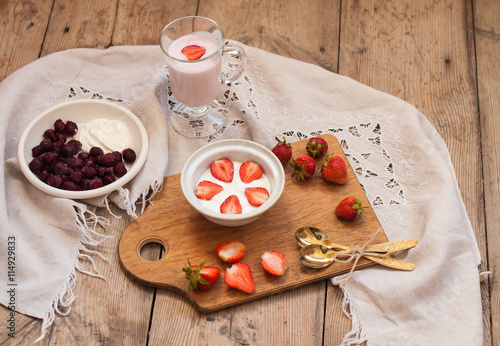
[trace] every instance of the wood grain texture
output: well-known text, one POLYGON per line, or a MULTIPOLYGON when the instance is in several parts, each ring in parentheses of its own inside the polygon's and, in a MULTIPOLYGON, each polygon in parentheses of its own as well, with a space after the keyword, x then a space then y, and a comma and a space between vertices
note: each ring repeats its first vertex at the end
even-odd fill
POLYGON ((16 70, 38 58, 43 43, 45 31, 48 23, 52 4, 51 0, 38 1, 0 1, 0 42, 0 81, 16 70))
MULTIPOLYGON (((325 304, 324 341, 323 339, 324 345, 340 345, 344 337, 352 328, 352 323, 343 310, 344 306, 344 294, 339 286, 334 286, 328 281, 326 285, 327 294, 325 304)), ((349 311, 349 306, 344 307, 349 311)))
MULTIPOLYGON (((237 40, 246 44, 280 55, 315 64, 334 72, 338 72, 338 60, 341 4, 340 0, 326 1, 305 1, 301 0, 281 1, 220 1, 210 0, 200 2, 199 14, 213 18, 221 24, 227 38, 237 40)), ((335 307, 331 307, 327 314, 335 314, 338 318, 332 320, 331 328, 335 330, 338 335, 345 335, 350 329, 344 327, 350 324, 348 319, 339 308, 342 304, 342 294, 335 296, 336 302, 335 307)), ((272 328, 275 324, 274 319, 263 320, 259 304, 246 304, 248 319, 259 320, 261 324, 256 331, 258 341, 265 337, 261 326, 268 326, 272 328), (253 310, 248 309, 253 306, 253 310)), ((300 295, 305 302, 295 299, 285 306, 292 311, 297 311, 295 307, 308 301, 314 301, 324 299, 324 291, 313 291, 307 291, 309 295, 300 295)), ((291 313, 290 319, 302 323, 312 324, 311 329, 317 327, 315 319, 303 319, 295 314, 291 313)), ((302 344, 314 344, 317 334, 308 340, 306 335, 301 336, 302 344)), ((267 299, 275 299, 274 296, 267 299)))
MULTIPOLYGON (((422 1, 392 1, 388 2, 370 1, 344 1, 342 8, 339 68, 339 73, 403 99, 414 105, 430 120, 444 140, 448 147, 460 190, 479 245, 483 261, 483 267, 487 268, 487 250, 484 214, 480 133, 474 47, 473 14, 471 2, 439 1, 426 0, 422 1)), ((489 313, 487 307, 484 311, 485 331, 485 343, 489 345, 489 313)))
MULTIPOLYGON (((100 253, 109 259, 109 263, 93 255, 100 274, 107 279, 96 278, 77 272, 76 276, 77 284, 73 292, 77 297, 72 306, 70 315, 63 317, 58 315, 49 329, 46 336, 39 344, 44 345, 98 345, 109 344, 132 345, 145 344, 147 335, 153 301, 154 289, 130 282, 120 267, 116 254, 119 238, 119 230, 124 228, 131 221, 126 216, 118 220, 106 210, 98 209, 97 214, 112 221, 115 233, 107 234, 114 237, 103 242, 99 248, 100 253)), ((13 344, 32 344, 41 334, 41 321, 17 313, 19 320, 17 327, 19 336, 14 340, 9 340, 4 333, 0 341, 6 341, 13 344)), ((93 272, 91 263, 83 259, 81 264, 93 272)), ((111 211, 115 215, 121 211, 112 204, 111 211)), ((159 253, 156 249, 154 253, 144 255, 158 258, 159 253)), ((101 226, 95 230, 102 234, 108 233, 101 226)))
POLYGON ((194 309, 190 304, 186 304, 186 299, 179 294, 168 290, 159 289, 156 296, 149 341, 151 345, 164 345, 167 339, 173 345, 308 345, 322 345, 323 335, 323 315, 325 300, 325 281, 301 287, 230 308, 208 313, 201 313, 194 309), (184 332, 189 328, 189 333, 184 332))
POLYGON ((73 1, 69 0, 55 0, 53 6, 51 17, 55 19, 50 21, 47 30, 42 52, 42 56, 64 50, 75 48, 106 48, 112 45, 112 37, 116 14, 117 4, 118 0, 73 1))
MULTIPOLYGON (((313 226, 324 230, 334 242, 345 245, 362 245, 381 227, 372 208, 365 209, 361 218, 349 222, 338 219, 332 209, 343 199, 351 196, 356 197, 367 207, 369 203, 336 138, 331 135, 323 135, 329 146, 328 154, 333 152, 342 157, 347 164, 349 181, 343 185, 332 184, 323 180, 319 174, 300 184, 287 173, 284 191, 279 201, 257 221, 241 227, 223 227, 210 222, 189 205, 182 193, 180 186, 180 174, 165 177, 163 190, 152 200, 154 207, 149 208, 123 232, 119 246, 119 256, 125 270, 140 282, 148 285, 167 288, 187 295, 200 311, 209 312, 257 299, 286 290, 331 277, 350 270, 352 263, 335 263, 324 269, 318 270, 305 267, 298 260, 297 253, 300 248, 296 242, 294 235, 296 229, 303 226, 313 226), (247 250, 242 261, 250 265, 256 284, 255 293, 247 294, 230 288, 220 283, 207 291, 194 291, 187 293, 187 281, 182 270, 188 259, 195 265, 207 260, 207 265, 220 267, 222 271, 231 266, 219 259, 215 250, 218 244, 232 238, 245 244, 247 250), (288 270, 283 277, 275 277, 265 274, 260 265, 260 256, 267 250, 280 250, 288 260, 288 270), (152 262, 141 259, 138 250, 146 242, 161 242, 168 250, 162 259, 152 262), (318 207, 318 202, 331 207, 318 207)), ((307 139, 291 144, 295 157, 306 154, 305 146, 307 139)), ((358 262, 357 270, 374 263, 364 259, 358 262)), ((382 230, 373 243, 379 243, 387 240, 382 230)), ((324 160, 318 160, 319 165, 324 160)))
MULTIPOLYGON (((18 313, 15 313, 16 335, 15 339, 8 335, 9 331, 3 329, 0 335, 0 345, 29 345, 33 344, 36 339, 40 336, 42 321, 32 317, 18 313)), ((1 321, 6 321, 11 317, 10 313, 13 312, 2 305, 0 305, 0 315, 1 321)), ((7 324, 2 322, 1 327, 6 328, 7 324)))
POLYGON ((474 18, 477 61, 477 73, 481 135, 484 188, 484 195, 486 219, 488 260, 488 268, 483 266, 483 270, 488 270, 493 272, 489 279, 484 281, 482 285, 483 309, 491 310, 489 315, 485 314, 483 323, 492 330, 485 330, 486 335, 491 334, 494 345, 500 343, 500 291, 500 283, 497 271, 500 269, 500 237, 498 230, 500 225, 500 217, 498 211, 500 204, 500 185, 499 181, 500 173, 500 42, 500 3, 496 1, 486 1, 474 1, 474 18), (491 315, 491 321, 487 319, 491 315))
MULTIPOLYGON (((77 279, 78 284, 74 292, 78 297, 73 304, 72 313, 64 318, 56 319, 46 338, 47 344, 77 344, 96 345, 109 344, 136 345, 145 343, 153 300, 154 289, 128 281, 124 272, 120 268, 116 254, 120 232, 131 221, 129 217, 124 216, 118 220, 105 209, 97 209, 98 215, 106 218, 112 222, 114 233, 108 235, 115 237, 107 240, 98 248, 102 255, 109 259, 109 263, 96 258, 96 263, 100 272, 106 279, 97 279, 87 275, 78 274, 77 279), (135 331, 131 333, 127 331, 135 331)), ((115 214, 121 212, 116 206, 112 205, 111 213, 115 214)), ((82 259, 82 264, 92 271, 91 264, 82 259)), ((148 254, 147 256, 158 258, 160 252, 156 249, 154 254, 148 254)), ((96 230, 102 234, 106 234, 107 230, 101 227, 96 230)))
POLYGON ((340 5, 340 0, 323 0, 315 1, 299 0, 281 1, 251 0, 227 1, 205 0, 200 2, 198 15, 209 17, 218 22, 224 30, 226 37, 277 54, 321 66, 333 72, 337 72, 340 5))
POLYGON ((479 139, 479 123, 477 115, 477 97, 475 87, 475 61, 472 50, 468 45, 472 21, 470 7, 454 2, 437 2, 431 1, 407 2, 354 2, 346 3, 344 10, 340 55, 340 73, 351 77, 363 83, 401 98, 416 106, 432 122, 447 144, 454 164, 459 185, 474 228, 479 240, 484 239, 481 169, 480 165, 464 165, 462 161, 473 162, 480 162, 479 139))
POLYGON ((127 0, 119 2, 118 6, 116 23, 114 28, 113 45, 157 45, 159 42, 160 32, 167 24, 176 19, 181 17, 195 15, 198 4, 197 0, 182 1, 172 0, 156 0, 148 1, 127 0))
MULTIPOLYGON (((154 289, 130 283, 119 266, 116 250, 120 232, 131 220, 124 214, 122 219, 117 219, 103 208, 97 212, 103 216, 116 221, 110 229, 111 233, 116 232, 115 239, 105 242, 97 249, 110 259, 110 264, 97 260, 98 264, 107 280, 97 279, 77 272, 77 284, 73 294, 78 296, 73 304, 71 313, 66 317, 58 315, 41 344, 45 345, 60 344, 94 345, 115 343, 133 345, 146 343, 151 310, 153 302, 154 289)), ((23 13, 15 14, 28 21, 34 13, 27 11, 43 4, 47 6, 47 18, 50 14, 52 26, 44 24, 43 34, 47 29, 47 35, 44 42, 42 56, 57 51, 78 47, 102 48, 110 45, 116 4, 106 1, 92 2, 55 1, 51 14, 52 2, 32 1, 23 1, 23 13)), ((21 314, 17 314, 16 339, 8 338, 4 333, 0 333, 1 337, 0 342, 13 345, 22 344, 32 344, 41 334, 41 321, 21 314)), ((112 206, 114 216, 123 213, 116 206, 112 206)), ((7 316, 9 311, 2 306, 0 316, 7 316)), ((7 8, 15 3, 20 7, 20 2, 10 1, 7 8)), ((37 58, 42 45, 36 49, 37 58)), ((157 258, 159 253, 148 255, 157 258)), ((91 265, 83 260, 84 267, 91 265)), ((26 54, 19 49, 19 54, 26 54)))
MULTIPOLYGON (((484 307, 485 345, 500 344, 499 310, 500 290, 496 271, 499 267, 500 241, 498 234, 498 169, 500 147, 498 141, 499 39, 499 2, 492 0, 450 1, 360 1, 292 0, 287 2, 234 0, 225 1, 207 0, 186 2, 151 0, 89 1, 23 0, 0 0, 0 80, 38 57, 42 48, 42 55, 75 47, 103 47, 120 44, 155 44, 158 32, 172 17, 198 14, 214 18, 223 26, 227 37, 282 55, 313 63, 348 76, 402 98, 415 105, 430 119, 448 144, 462 194, 485 261, 483 268, 495 272, 481 287, 484 307)), ((264 344, 337 345, 350 329, 350 323, 341 310, 343 294, 325 280, 217 312, 207 314, 199 313, 179 294, 161 289, 157 290, 149 335, 150 345, 179 344, 264 344), (305 312, 304 319, 296 311, 305 312)), ((143 316, 152 310, 138 297, 154 297, 154 290, 132 283, 128 277, 115 275, 107 286, 99 280, 78 275, 77 299, 68 317, 57 316, 50 337, 41 344, 91 344, 101 340, 101 344, 146 344, 143 316), (97 290, 121 292, 119 298, 106 299, 101 292, 96 300, 91 293, 97 290), (133 307, 117 315, 107 313, 130 303, 133 307), (139 307, 133 299, 141 300, 139 307)), ((31 344, 39 336, 41 321, 17 313, 17 334, 15 341, 0 333, 0 343, 8 345, 31 344)), ((111 253, 109 273, 120 272, 116 253, 111 253)), ((117 222, 108 229, 111 234, 119 233, 126 225, 117 222)), ((5 320, 10 311, 0 306, 0 319, 5 320)))

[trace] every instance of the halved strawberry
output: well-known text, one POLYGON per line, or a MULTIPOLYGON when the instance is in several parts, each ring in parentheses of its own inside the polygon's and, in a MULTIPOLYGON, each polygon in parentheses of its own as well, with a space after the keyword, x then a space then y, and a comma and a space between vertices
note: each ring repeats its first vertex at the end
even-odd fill
POLYGON ((249 183, 260 178, 263 174, 263 170, 261 166, 254 162, 249 161, 245 161, 240 167, 239 173, 241 181, 248 184, 249 183))
POLYGON ((273 251, 268 251, 264 253, 261 257, 261 264, 264 270, 270 274, 277 276, 283 276, 288 267, 286 258, 285 258, 284 254, 276 250, 271 250, 273 251))
POLYGON ((206 180, 202 180, 198 185, 195 191, 196 195, 199 199, 210 200, 216 195, 221 192, 223 191, 223 187, 215 183, 206 180))
POLYGON ((205 54, 206 50, 205 48, 198 45, 188 45, 181 50, 182 54, 190 61, 199 59, 205 54))
POLYGON ((246 188, 244 192, 246 197, 248 201, 252 206, 257 207, 261 206, 269 197, 269 193, 266 188, 260 187, 248 187, 250 188, 246 188))
POLYGON ((235 195, 231 195, 221 204, 220 208, 220 212, 223 214, 241 214, 242 212, 242 207, 240 202, 237 196, 235 195))
POLYGON ((241 262, 233 264, 230 268, 229 267, 226 271, 223 278, 226 285, 230 287, 235 288, 244 292, 249 293, 253 293, 255 289, 255 283, 252 274, 250 266, 248 264, 241 262))
POLYGON ((223 159, 214 161, 211 165, 210 168, 211 173, 215 178, 228 183, 232 182, 234 174, 234 165, 233 163, 230 159, 224 158, 223 159))
POLYGON ((226 262, 231 263, 235 263, 241 260, 245 253, 246 249, 245 245, 238 241, 234 240, 229 240, 223 242, 218 245, 216 250, 219 258, 226 262))
POLYGON ((206 290, 212 287, 215 283, 220 273, 220 269, 216 267, 205 266, 206 261, 202 261, 204 262, 198 266, 196 265, 191 265, 188 259, 188 264, 182 269, 186 273, 185 278, 191 282, 188 287, 188 291, 191 291, 193 289, 199 289, 206 290))

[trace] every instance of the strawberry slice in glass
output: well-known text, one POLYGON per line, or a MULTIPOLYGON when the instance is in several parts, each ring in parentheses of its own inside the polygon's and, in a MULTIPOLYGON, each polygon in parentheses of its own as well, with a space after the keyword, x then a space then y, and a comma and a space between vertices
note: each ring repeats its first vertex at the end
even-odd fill
POLYGON ((205 53, 206 49, 200 46, 196 45, 188 45, 181 50, 181 53, 190 61, 197 60, 201 58, 205 53))

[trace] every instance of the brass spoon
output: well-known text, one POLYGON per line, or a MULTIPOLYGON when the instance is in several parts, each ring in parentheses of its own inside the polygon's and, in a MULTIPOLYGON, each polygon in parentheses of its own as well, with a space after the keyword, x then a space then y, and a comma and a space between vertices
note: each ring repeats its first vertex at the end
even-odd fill
MULTIPOLYGON (((299 260, 305 265, 309 267, 318 269, 327 267, 334 262, 335 255, 341 253, 348 253, 343 251, 338 252, 326 246, 316 244, 312 244, 301 248, 298 254, 299 260)), ((382 258, 370 256, 363 256, 366 258, 385 266, 400 270, 411 271, 415 268, 413 263, 404 261, 390 257, 384 257, 382 258)))
MULTIPOLYGON (((344 251, 351 251, 350 247, 337 244, 332 242, 324 232, 317 228, 313 227, 301 227, 296 230, 295 237, 300 246, 302 247, 313 244, 323 245, 335 250, 344 251)), ((405 240, 386 242, 370 245, 365 250, 369 252, 386 252, 404 250, 415 247, 418 243, 418 239, 408 239, 410 240, 405 240)))
MULTIPOLYGON (((313 227, 300 227, 295 233, 295 237, 300 246, 310 248, 306 250, 302 249, 299 253, 299 258, 304 264, 314 268, 322 268, 328 266, 333 260, 334 253, 351 253, 350 247, 345 246, 333 243, 323 231, 313 227), (328 248, 333 251, 328 251, 320 247, 322 246, 328 248)), ((398 241, 381 243, 367 246, 366 251, 371 252, 385 252, 402 250, 411 248, 419 244, 416 239, 398 241)), ((401 270, 414 270, 414 264, 409 262, 404 261, 390 257, 385 257, 363 256, 368 259, 385 266, 401 270)))

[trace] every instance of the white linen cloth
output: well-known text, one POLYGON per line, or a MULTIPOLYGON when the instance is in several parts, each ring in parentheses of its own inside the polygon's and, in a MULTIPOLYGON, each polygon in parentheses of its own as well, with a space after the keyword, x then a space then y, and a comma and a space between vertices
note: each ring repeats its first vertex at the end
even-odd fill
MULTIPOLYGON (((156 46, 135 47, 113 47, 106 50, 78 49, 52 54, 17 71, 0 84, 0 117, 6 125, 0 129, 3 138, 1 154, 5 163, 0 176, 4 192, 1 196, 4 207, 0 212, 1 236, 5 244, 9 235, 16 237, 16 311, 44 319, 43 328, 47 328, 54 318, 54 309, 66 312, 74 298, 71 291, 75 284, 75 269, 90 272, 78 263, 81 258, 95 258, 105 237, 94 232, 94 224, 107 222, 88 213, 86 204, 45 195, 29 184, 18 168, 16 154, 17 141, 28 122, 46 107, 74 98, 94 97, 108 99, 131 108, 140 118, 148 130, 151 150, 145 168, 126 188, 109 196, 111 200, 134 216, 141 213, 146 203, 149 190, 158 191, 163 176, 180 172, 185 157, 209 141, 230 138, 246 138, 272 148, 276 138, 286 137, 290 142, 329 132, 338 138, 390 241, 417 237, 419 246, 399 256, 416 264, 414 272, 395 271, 377 266, 356 271, 343 287, 346 313, 352 317, 353 329, 344 339, 344 344, 355 344, 365 340, 371 345, 426 345, 483 344, 483 331, 478 266, 481 260, 473 232, 462 201, 446 146, 437 132, 419 111, 404 101, 313 65, 275 55, 252 47, 244 46, 248 56, 244 76, 230 87, 225 97, 231 108, 227 126, 216 138, 189 139, 176 133, 168 124, 168 92, 165 87, 168 73, 161 50, 156 46), (143 204, 136 209, 137 199, 143 204)), ((1 246, 0 261, 7 263, 6 246, 1 246)), ((2 294, 0 302, 7 307, 10 298, 2 294)), ((98 199, 89 203, 105 206, 106 200, 98 199)), ((6 275, 1 275, 0 284, 7 288, 6 275)), ((335 285, 343 281, 341 276, 331 279, 335 285)))

